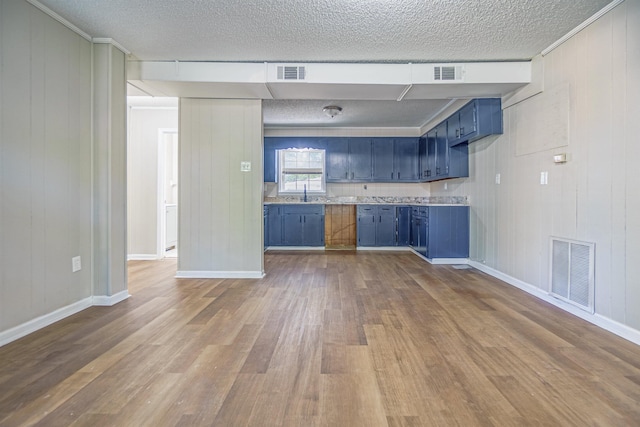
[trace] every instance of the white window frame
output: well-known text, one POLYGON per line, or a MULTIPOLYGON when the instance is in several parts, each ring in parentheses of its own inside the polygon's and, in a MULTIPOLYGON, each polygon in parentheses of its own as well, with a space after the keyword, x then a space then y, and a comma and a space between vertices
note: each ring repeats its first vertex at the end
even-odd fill
POLYGON ((277 150, 277 168, 278 194, 283 195, 303 195, 304 190, 284 190, 285 180, 285 175, 290 174, 305 174, 316 173, 321 176, 321 190, 312 190, 307 187, 307 195, 322 195, 326 194, 326 150, 322 149, 304 148, 290 148, 277 150), (322 155, 322 168, 284 168, 284 154, 288 151, 299 151, 320 152, 322 155))

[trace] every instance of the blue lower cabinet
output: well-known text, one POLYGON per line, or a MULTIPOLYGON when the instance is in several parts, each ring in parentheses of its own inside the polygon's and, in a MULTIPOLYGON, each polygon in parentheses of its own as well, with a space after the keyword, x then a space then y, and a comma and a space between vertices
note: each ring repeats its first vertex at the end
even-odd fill
POLYGON ((469 206, 435 206, 429 208, 429 222, 427 258, 469 258, 469 206))
POLYGON ((439 258, 468 258, 469 254, 469 206, 431 206, 427 207, 411 207, 411 231, 410 246, 417 252, 430 259, 439 258))
MULTIPOLYGON (((398 222, 397 211, 398 207, 394 205, 358 205, 357 210, 357 245, 363 247, 381 247, 403 245, 407 243, 401 243, 398 238, 398 222)), ((403 240, 408 241, 408 230, 407 235, 403 240)))
POLYGON ((378 206, 378 220, 376 232, 376 246, 396 246, 396 206, 378 206))
POLYGON ((412 207, 411 212, 411 238, 410 245, 412 249, 424 256, 427 256, 428 221, 429 207, 412 207))
POLYGON ((411 208, 407 206, 398 206, 396 209, 397 233, 397 246, 409 246, 410 242, 411 218, 411 208))
POLYGON ((283 210, 282 233, 284 246, 324 246, 324 205, 281 205, 283 210))
POLYGON ((269 246, 281 246, 284 244, 282 231, 283 219, 283 207, 279 205, 268 205, 267 222, 265 239, 268 243, 269 246))

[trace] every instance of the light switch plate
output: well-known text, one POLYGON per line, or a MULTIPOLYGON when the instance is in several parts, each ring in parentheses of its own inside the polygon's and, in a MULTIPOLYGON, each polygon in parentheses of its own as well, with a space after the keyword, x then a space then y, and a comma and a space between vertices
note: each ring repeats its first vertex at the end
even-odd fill
POLYGON ((251 171, 251 162, 247 161, 242 161, 240 166, 240 170, 243 172, 247 172, 251 171))
POLYGON ((72 258, 72 272, 76 272, 81 270, 81 257, 79 256, 77 256, 72 258))
POLYGON ((540 173, 540 184, 543 185, 547 185, 548 183, 548 172, 546 171, 544 171, 540 173))

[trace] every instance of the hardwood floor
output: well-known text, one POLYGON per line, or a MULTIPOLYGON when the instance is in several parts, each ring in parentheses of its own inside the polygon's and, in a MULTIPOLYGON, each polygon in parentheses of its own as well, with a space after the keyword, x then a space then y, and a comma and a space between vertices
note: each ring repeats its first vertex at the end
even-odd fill
POLYGON ((0 349, 0 426, 91 426, 427 426, 640 426, 640 348, 477 271, 430 265, 410 253, 350 252, 268 252, 265 256, 267 277, 260 280, 174 280, 175 260, 130 262, 130 299, 112 307, 93 307, 0 349))

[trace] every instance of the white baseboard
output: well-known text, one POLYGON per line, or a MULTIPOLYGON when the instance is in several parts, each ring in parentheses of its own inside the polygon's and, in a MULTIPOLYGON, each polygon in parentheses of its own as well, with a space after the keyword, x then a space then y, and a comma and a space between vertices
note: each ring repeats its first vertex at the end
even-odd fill
POLYGON ((127 259, 128 261, 137 260, 151 261, 161 259, 156 255, 158 254, 128 254, 127 259))
POLYGON ((175 277, 178 278, 203 279, 218 278, 259 279, 265 277, 264 271, 177 271, 175 277))
POLYGON ((97 306, 112 306, 130 297, 128 290, 125 290, 110 296, 92 296, 92 305, 97 306))
POLYGON ((559 308, 610 332, 636 344, 640 346, 640 331, 601 315, 597 313, 592 314, 577 307, 554 297, 544 290, 508 275, 476 261, 469 260, 468 264, 477 269, 485 273, 524 291, 559 308))
POLYGON ((469 264, 469 258, 428 258, 411 248, 408 248, 411 252, 431 264, 438 265, 464 265, 469 264))
POLYGON ((92 306, 92 296, 79 301, 66 306, 44 315, 31 320, 5 331, 0 332, 0 347, 52 324, 92 306))

